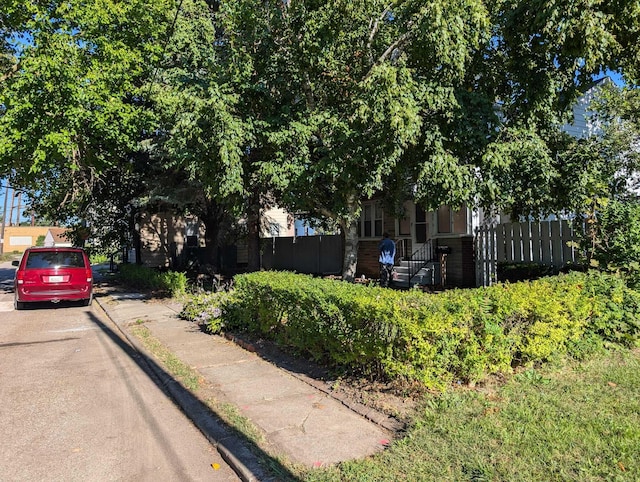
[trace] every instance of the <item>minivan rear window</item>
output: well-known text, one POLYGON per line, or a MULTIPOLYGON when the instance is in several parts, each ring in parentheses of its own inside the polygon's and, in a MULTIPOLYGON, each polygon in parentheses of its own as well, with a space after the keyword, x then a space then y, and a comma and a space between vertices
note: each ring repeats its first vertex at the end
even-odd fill
POLYGON ((71 252, 63 252, 46 251, 44 252, 30 252, 27 259, 26 265, 26 269, 40 269, 65 268, 85 268, 83 253, 75 251, 71 252))

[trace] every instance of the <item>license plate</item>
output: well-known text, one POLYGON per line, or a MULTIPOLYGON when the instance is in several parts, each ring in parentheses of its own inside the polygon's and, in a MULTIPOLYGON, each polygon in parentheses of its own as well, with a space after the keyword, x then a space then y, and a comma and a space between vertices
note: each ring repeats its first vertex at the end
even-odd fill
POLYGON ((64 280, 63 276, 49 276, 48 281, 51 283, 59 283, 64 281, 64 280))

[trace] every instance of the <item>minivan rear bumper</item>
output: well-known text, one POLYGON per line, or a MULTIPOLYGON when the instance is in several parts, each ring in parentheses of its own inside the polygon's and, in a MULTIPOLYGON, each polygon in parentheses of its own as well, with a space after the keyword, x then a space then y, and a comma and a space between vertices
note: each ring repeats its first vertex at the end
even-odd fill
POLYGON ((44 290, 40 289, 36 290, 30 290, 22 287, 18 287, 17 292, 17 300, 21 302, 29 302, 50 301, 54 302, 65 301, 77 301, 91 298, 92 286, 84 286, 86 287, 60 289, 44 290))

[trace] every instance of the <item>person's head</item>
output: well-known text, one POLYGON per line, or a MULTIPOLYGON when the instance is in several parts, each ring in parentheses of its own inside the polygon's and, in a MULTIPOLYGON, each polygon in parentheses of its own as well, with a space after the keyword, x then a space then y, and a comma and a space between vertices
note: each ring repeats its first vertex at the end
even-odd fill
POLYGON ((389 234, 388 232, 384 232, 383 234, 383 238, 389 238, 389 234))

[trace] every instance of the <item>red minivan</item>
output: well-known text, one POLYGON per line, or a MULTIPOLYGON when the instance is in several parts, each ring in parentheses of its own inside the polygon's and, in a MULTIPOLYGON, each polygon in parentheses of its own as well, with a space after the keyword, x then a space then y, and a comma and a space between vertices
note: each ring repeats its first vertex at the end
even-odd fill
POLYGON ((28 302, 50 301, 56 303, 62 301, 82 301, 85 306, 90 305, 92 300, 92 272, 89 259, 85 251, 81 248, 59 247, 33 247, 26 250, 20 261, 14 261, 12 265, 17 266, 14 281, 14 288, 15 292, 14 305, 16 310, 23 309, 28 302))

